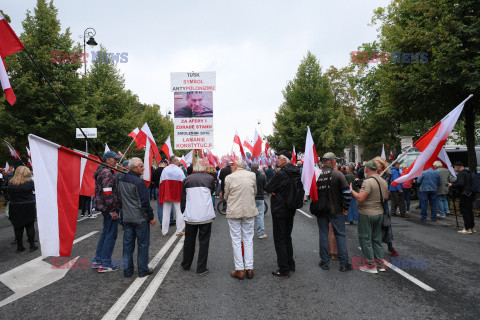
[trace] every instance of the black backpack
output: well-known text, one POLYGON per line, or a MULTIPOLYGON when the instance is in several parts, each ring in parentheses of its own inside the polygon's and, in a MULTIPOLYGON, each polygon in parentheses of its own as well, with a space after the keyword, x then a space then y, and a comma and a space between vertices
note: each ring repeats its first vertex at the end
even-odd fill
POLYGON ((287 173, 290 181, 290 187, 284 196, 285 204, 288 209, 293 210, 299 209, 303 207, 303 202, 305 193, 302 182, 300 176, 293 178, 287 173))
POLYGON ((330 214, 332 209, 331 210, 332 202, 332 185, 331 180, 332 170, 325 174, 323 171, 320 175, 317 181, 317 186, 318 202, 311 202, 310 207, 310 212, 316 216, 320 216, 326 214, 330 214))

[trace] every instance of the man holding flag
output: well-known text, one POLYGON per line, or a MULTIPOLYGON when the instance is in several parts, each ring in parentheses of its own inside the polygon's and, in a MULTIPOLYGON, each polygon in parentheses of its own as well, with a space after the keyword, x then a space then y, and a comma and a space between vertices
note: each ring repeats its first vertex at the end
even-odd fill
MULTIPOLYGON (((92 269, 98 269, 98 272, 108 272, 118 270, 118 266, 112 265, 112 256, 118 232, 118 212, 121 207, 121 201, 118 194, 118 185, 117 180, 114 175, 113 169, 100 165, 94 174, 95 184, 95 208, 101 211, 103 216, 103 229, 97 247, 96 253, 92 263, 92 269)), ((120 158, 114 151, 107 151, 103 157, 103 162, 114 168, 120 158)))

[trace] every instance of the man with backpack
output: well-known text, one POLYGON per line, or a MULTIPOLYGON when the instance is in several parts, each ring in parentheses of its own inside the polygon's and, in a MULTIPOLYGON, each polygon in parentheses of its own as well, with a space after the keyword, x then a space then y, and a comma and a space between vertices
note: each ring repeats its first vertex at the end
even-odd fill
POLYGON ((293 250, 291 234, 293 227, 294 217, 297 209, 303 206, 304 189, 301 180, 300 169, 294 165, 290 163, 291 155, 289 151, 284 150, 277 154, 279 171, 272 178, 266 186, 265 191, 271 194, 271 208, 273 227, 273 234, 274 242, 277 258, 278 270, 272 272, 273 275, 286 279, 290 277, 290 272, 295 271, 295 262, 293 258, 293 250))
POLYGON ((353 268, 349 262, 347 248, 345 229, 345 220, 344 216, 348 214, 351 198, 351 191, 344 175, 340 171, 333 169, 337 166, 335 153, 329 152, 321 158, 323 166, 317 182, 318 202, 311 202, 310 211, 316 216, 319 229, 320 257, 321 261, 319 265, 324 271, 329 269, 330 256, 328 254, 328 246, 329 222, 331 222, 337 244, 338 254, 340 262, 340 271, 345 272, 349 271, 353 268))
POLYGON ((472 175, 468 169, 464 167, 463 162, 456 162, 454 165, 454 169, 457 173, 457 180, 449 185, 449 186, 453 187, 457 194, 460 195, 460 202, 459 200, 460 211, 463 217, 464 223, 464 229, 457 232, 463 234, 471 234, 476 232, 474 219, 473 214, 473 202, 475 198, 475 192, 473 192, 474 187, 473 184, 473 180, 472 175))

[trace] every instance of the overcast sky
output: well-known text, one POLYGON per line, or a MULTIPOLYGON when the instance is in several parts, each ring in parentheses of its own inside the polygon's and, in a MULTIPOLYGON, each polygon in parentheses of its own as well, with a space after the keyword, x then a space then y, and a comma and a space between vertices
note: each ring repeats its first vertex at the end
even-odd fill
MULTIPOLYGON (((250 0, 236 1, 227 0, 183 1, 128 1, 58 0, 54 1, 63 30, 69 26, 73 37, 83 45, 83 40, 78 38, 88 26, 96 30, 95 40, 105 46, 112 53, 128 52, 128 62, 118 64, 126 79, 126 87, 138 95, 141 102, 160 104, 163 113, 173 109, 173 93, 169 91, 170 72, 205 71, 217 71, 217 89, 214 93, 215 151, 221 155, 231 150, 234 133, 237 128, 242 139, 247 135, 252 139, 255 127, 265 135, 271 134, 275 113, 283 100, 282 92, 288 81, 293 79, 300 62, 309 50, 316 56, 324 70, 331 65, 338 67, 346 66, 350 58, 350 52, 356 50, 359 45, 376 39, 376 27, 369 26, 374 9, 389 4, 388 0, 348 0, 326 1, 317 0, 275 1, 250 0)), ((2 3, 2 10, 11 17, 12 27, 18 35, 23 31, 21 23, 25 18, 26 11, 35 9, 36 0, 11 0, 2 3)))

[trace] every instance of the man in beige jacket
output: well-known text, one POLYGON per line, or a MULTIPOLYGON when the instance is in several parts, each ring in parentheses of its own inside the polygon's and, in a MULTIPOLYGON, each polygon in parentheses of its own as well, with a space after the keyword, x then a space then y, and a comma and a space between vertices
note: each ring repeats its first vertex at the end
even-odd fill
POLYGON ((256 175, 252 172, 245 171, 246 165, 241 159, 237 159, 232 166, 232 173, 225 178, 225 192, 224 197, 228 204, 227 208, 226 217, 228 220, 234 255, 235 270, 231 272, 231 276, 238 279, 244 279, 245 275, 249 279, 253 278, 253 248, 254 226, 255 216, 259 215, 255 202, 255 197, 257 192, 256 175), (242 257, 242 240, 244 249, 244 257, 242 257))

